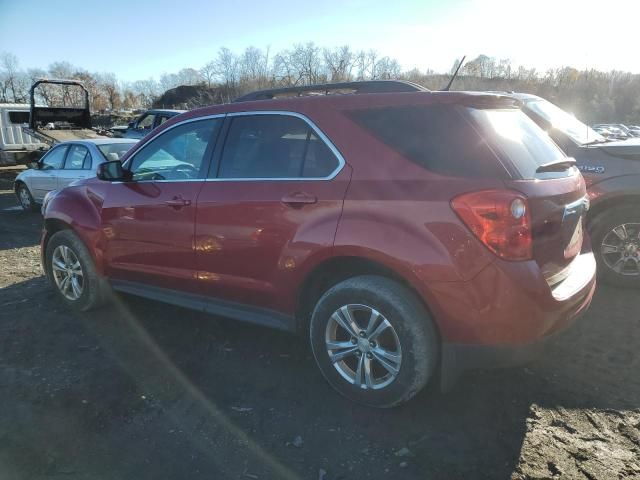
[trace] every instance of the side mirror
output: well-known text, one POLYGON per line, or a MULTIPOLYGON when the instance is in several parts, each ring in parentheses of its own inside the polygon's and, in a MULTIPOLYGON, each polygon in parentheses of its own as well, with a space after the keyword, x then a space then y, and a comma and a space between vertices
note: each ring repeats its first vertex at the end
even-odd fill
POLYGON ((129 122, 128 124, 128 128, 132 129, 135 128, 135 122, 131 121, 133 122, 129 122))
POLYGON ((109 161, 98 165, 96 173, 97 178, 104 181, 116 181, 125 180, 126 173, 120 161, 109 161))
POLYGON ((41 164, 40 163, 36 161, 32 161, 32 162, 27 163, 27 168, 30 169, 40 169, 41 164))

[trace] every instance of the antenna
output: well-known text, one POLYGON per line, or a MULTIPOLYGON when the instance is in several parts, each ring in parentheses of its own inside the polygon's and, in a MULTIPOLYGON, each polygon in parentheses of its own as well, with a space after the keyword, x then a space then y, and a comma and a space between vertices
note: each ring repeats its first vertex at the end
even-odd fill
POLYGON ((449 82, 446 87, 441 90, 444 91, 449 91, 451 86, 453 82, 457 76, 460 69, 466 57, 467 56, 463 56, 458 65, 449 82))

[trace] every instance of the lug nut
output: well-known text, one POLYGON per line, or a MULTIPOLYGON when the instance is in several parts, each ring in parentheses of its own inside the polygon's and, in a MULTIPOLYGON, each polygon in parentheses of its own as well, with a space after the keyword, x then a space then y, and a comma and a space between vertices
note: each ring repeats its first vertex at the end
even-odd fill
POLYGON ((362 355, 362 352, 359 350, 356 351, 356 356, 359 357, 363 356, 362 355))
POLYGON ((365 337, 365 331, 360 331, 359 334, 360 337, 365 337))
POLYGON ((357 339, 355 337, 351 337, 350 341, 352 344, 356 344, 357 343, 357 339))
POLYGON ((373 357, 374 356, 370 353, 367 353, 366 356, 368 359, 372 359, 373 357))
POLYGON ((369 344, 371 348, 375 348, 376 347, 376 343, 374 341, 370 341, 369 344))

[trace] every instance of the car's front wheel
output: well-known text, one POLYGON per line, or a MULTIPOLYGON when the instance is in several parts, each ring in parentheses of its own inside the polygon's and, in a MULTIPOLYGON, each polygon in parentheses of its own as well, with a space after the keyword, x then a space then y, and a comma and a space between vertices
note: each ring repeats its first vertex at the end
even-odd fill
POLYGON ((79 237, 72 230, 62 230, 54 234, 47 243, 45 259, 45 269, 49 280, 60 298, 69 306, 76 310, 86 311, 101 305, 109 298, 110 289, 106 281, 98 273, 88 250, 79 237))
POLYGON ((640 207, 632 206, 613 208, 601 214, 593 220, 590 228, 594 251, 598 264, 599 277, 611 284, 628 287, 640 287, 640 207))
POLYGON ((310 327, 310 340, 314 356, 321 371, 330 384, 340 393, 356 402, 375 407, 393 407, 410 399, 426 385, 433 375, 438 357, 439 345, 437 332, 425 308, 413 292, 391 279, 377 276, 360 276, 348 279, 335 285, 320 298, 313 312, 310 327))
POLYGON ((21 206, 25 211, 38 211, 38 206, 30 192, 27 186, 23 183, 19 183, 16 189, 16 193, 21 206))

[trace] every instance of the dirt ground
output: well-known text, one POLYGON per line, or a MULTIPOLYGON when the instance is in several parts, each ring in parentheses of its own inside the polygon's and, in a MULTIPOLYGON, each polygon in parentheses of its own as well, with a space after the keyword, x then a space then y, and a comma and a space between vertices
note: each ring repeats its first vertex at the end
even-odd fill
POLYGON ((600 286, 588 315, 550 344, 544 356, 525 368, 468 373, 447 395, 427 391, 399 409, 380 411, 355 405, 333 392, 318 372, 302 338, 126 296, 110 309, 83 315, 69 312, 54 296, 40 272, 38 242, 41 216, 12 209, 16 204, 11 191, 11 171, 0 171, 0 478, 5 479, 360 479, 531 479, 554 478, 601 479, 640 478, 640 292, 600 286))

